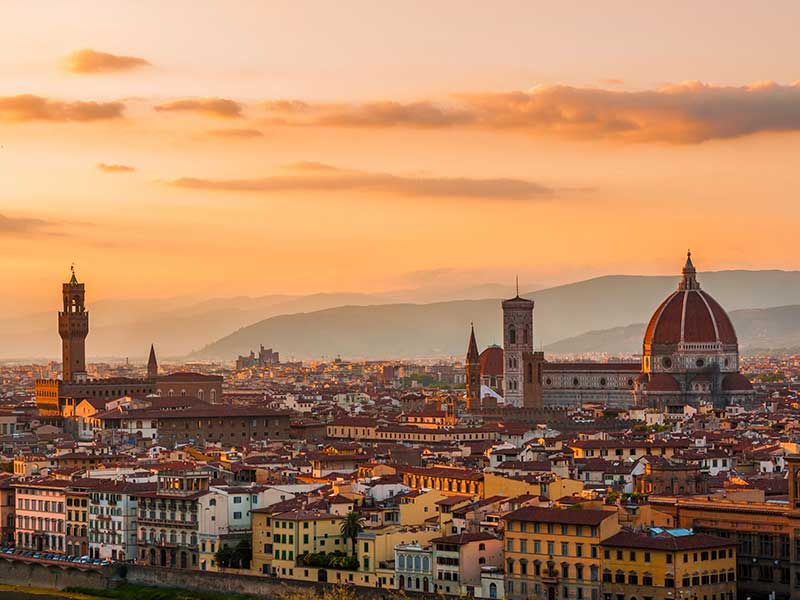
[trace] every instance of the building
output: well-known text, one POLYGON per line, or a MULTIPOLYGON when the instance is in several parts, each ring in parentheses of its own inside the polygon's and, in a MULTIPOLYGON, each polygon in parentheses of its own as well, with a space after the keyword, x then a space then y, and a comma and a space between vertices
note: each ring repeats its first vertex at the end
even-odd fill
POLYGON ((433 549, 432 561, 433 567, 434 591, 447 595, 464 596, 473 597, 480 588, 482 570, 487 567, 501 567, 503 563, 503 540, 491 534, 482 532, 472 532, 434 538, 431 542, 433 549))
POLYGON ((60 554, 65 554, 66 548, 65 538, 66 532, 66 494, 70 481, 44 477, 14 483, 16 503, 16 546, 21 549, 60 554))
POLYGON ((0 544, 7 545, 13 545, 15 538, 15 489, 12 485, 12 478, 8 476, 0 478, 0 544))
POLYGON ((222 391, 223 377, 219 375, 208 375, 190 372, 178 372, 158 376, 153 380, 155 393, 165 397, 183 396, 197 398, 201 401, 213 404, 222 402, 222 391))
POLYGON ((504 552, 506 580, 506 598, 513 600, 530 598, 599 600, 601 589, 600 575, 601 564, 600 543, 619 531, 618 512, 595 509, 571 509, 524 507, 502 516, 505 526, 505 545, 504 552))
MULTIPOLYGON (((267 508, 253 511, 253 561, 251 569, 258 572, 284 577, 301 579, 312 576, 310 570, 298 562, 298 558, 304 555, 321 553, 328 554, 349 552, 350 544, 341 534, 342 516, 319 510, 296 510, 280 512, 267 508)), ((314 569, 314 581, 328 582, 326 569, 314 569)))
POLYGON ((65 553, 70 556, 89 556, 89 495, 85 489, 71 487, 66 490, 66 518, 65 553))
POLYGON ((186 569, 197 569, 199 564, 198 530, 199 526, 199 499, 208 492, 210 476, 207 472, 174 470, 159 473, 156 490, 138 491, 134 493, 138 515, 137 520, 138 532, 137 541, 139 562, 155 566, 186 569))
POLYGON ((543 352, 534 352, 533 346, 534 325, 533 321, 534 301, 520 297, 518 292, 515 297, 502 302, 503 318, 504 364, 504 398, 507 405, 529 408, 539 408, 543 406, 542 387, 542 366, 544 359, 543 352))
POLYGON ((755 393, 751 383, 739 371, 738 339, 733 324, 724 309, 706 292, 702 290, 696 276, 696 271, 689 252, 677 290, 668 296, 655 311, 647 326, 643 342, 642 374, 637 380, 635 391, 638 404, 663 408, 672 403, 698 405, 702 402, 710 402, 719 407, 748 402, 753 399, 755 393))
POLYGON ((602 542, 602 580, 603 600, 616 600, 632 598, 651 598, 655 600, 702 599, 733 600, 736 596, 736 543, 732 540, 712 536, 683 529, 664 529, 656 528, 646 532, 621 531, 602 542))
POLYGON ((159 376, 154 348, 151 344, 147 370, 148 376, 142 379, 125 377, 96 380, 89 379, 86 368, 86 355, 85 340, 89 333, 88 312, 85 307, 85 284, 78 282, 73 268, 70 280, 62 285, 63 308, 58 314, 58 327, 62 342, 62 379, 36 379, 35 384, 36 405, 42 416, 62 416, 83 399, 104 399, 111 400, 127 396, 143 397, 150 394, 193 396, 212 403, 222 400, 222 376, 193 373, 174 373, 159 376))
MULTIPOLYGON (((706 292, 701 290, 692 260, 688 255, 677 290, 668 296, 655 311, 644 334, 642 362, 546 362, 541 352, 533 352, 534 301, 517 297, 502 302, 504 348, 490 346, 480 354, 480 381, 492 394, 501 396, 506 408, 579 407, 584 403, 593 402, 622 409, 637 405, 664 408, 671 404, 697 405, 707 402, 719 407, 752 402, 756 396, 751 383, 739 371, 738 339, 727 312, 706 292)), ((469 403, 469 411, 509 416, 495 410, 496 396, 490 400, 485 392, 479 406, 472 398, 469 403)), ((534 411, 530 418, 542 417, 534 411)))
POLYGON ((254 440, 285 440, 290 438, 290 414, 267 408, 243 406, 198 406, 181 410, 170 410, 160 411, 157 416, 158 438, 159 442, 168 444, 218 442, 230 445, 242 445, 254 440))
POLYGON ((59 334, 62 339, 62 377, 65 382, 79 381, 87 379, 86 366, 85 340, 89 332, 88 313, 85 309, 85 293, 84 284, 78 283, 73 266, 70 281, 62 285, 62 293, 63 309, 58 316, 58 326, 59 334))
POLYGON ((236 361, 236 370, 256 367, 261 368, 268 366, 278 365, 280 362, 278 352, 260 345, 259 351, 257 356, 251 349, 250 354, 245 356, 239 355, 236 361))
MULTIPOLYGON (((138 483, 115 480, 98 479, 96 480, 85 480, 89 503, 90 524, 89 529, 89 553, 92 558, 117 561, 132 560, 137 556, 138 504, 137 493, 154 492, 157 486, 153 483, 138 483)), ((80 485, 82 481, 75 484, 80 485)))
POLYGON ((479 354, 475 337, 474 327, 472 326, 465 363, 466 369, 466 410, 469 412, 476 408, 480 408, 481 404, 481 359, 479 354))

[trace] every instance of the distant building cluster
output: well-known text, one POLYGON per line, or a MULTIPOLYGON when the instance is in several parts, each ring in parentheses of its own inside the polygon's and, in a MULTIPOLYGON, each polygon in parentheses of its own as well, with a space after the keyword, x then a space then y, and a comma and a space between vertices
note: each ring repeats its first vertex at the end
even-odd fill
POLYGON ((239 355, 236 361, 236 369, 241 370, 251 368, 262 368, 280 364, 279 353, 271 348, 266 348, 261 344, 257 355, 251 350, 249 354, 245 356, 239 355))

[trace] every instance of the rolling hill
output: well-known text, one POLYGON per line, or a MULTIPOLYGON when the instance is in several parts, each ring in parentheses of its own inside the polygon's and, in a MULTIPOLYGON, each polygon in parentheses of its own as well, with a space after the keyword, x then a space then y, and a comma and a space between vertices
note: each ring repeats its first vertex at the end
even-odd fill
MULTIPOLYGON (((474 322, 480 347, 501 342, 501 311, 498 299, 416 304, 393 304, 362 306, 344 306, 318 311, 275 316, 236 330, 192 354, 192 359, 230 359, 262 343, 279 349, 283 357, 304 359, 340 356, 351 358, 391 358, 460 356, 465 352, 469 323, 474 322)), ((631 323, 644 323, 659 303, 676 285, 677 277, 607 276, 524 294, 536 300, 535 331, 537 345, 549 348, 576 348, 572 352, 603 351, 613 343, 636 352, 642 336, 631 323), (579 337, 581 341, 567 344, 567 339, 579 337)), ((727 310, 769 308, 774 306, 800 304, 800 273, 779 271, 725 271, 698 275, 701 283, 727 310)), ((779 338, 780 327, 775 326, 769 314, 761 314, 760 319, 752 317, 753 331, 762 331, 758 336, 765 344, 779 338)), ((748 326, 743 324, 742 339, 747 340, 748 326)))

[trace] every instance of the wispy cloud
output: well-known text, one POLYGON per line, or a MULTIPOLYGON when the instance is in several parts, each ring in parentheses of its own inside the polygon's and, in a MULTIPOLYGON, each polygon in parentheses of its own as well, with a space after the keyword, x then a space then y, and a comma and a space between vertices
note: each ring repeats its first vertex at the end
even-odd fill
MULTIPOLYGON (((634 142, 698 143, 710 140, 734 138, 762 132, 800 131, 800 83, 785 85, 768 82, 736 87, 724 87, 695 82, 685 82, 656 90, 628 91, 566 86, 540 86, 527 91, 455 94, 449 103, 439 104, 423 101, 409 103, 387 102, 352 104, 311 103, 298 100, 278 100, 261 103, 272 123, 296 126, 363 127, 383 128, 398 127, 439 128, 461 126, 583 139, 607 139, 634 142)), ((617 80, 605 82, 609 85, 618 85, 617 80)))
POLYGON ((63 67, 68 72, 80 74, 90 74, 126 71, 152 65, 147 60, 138 57, 118 55, 87 49, 83 49, 72 53, 64 60, 63 67))
POLYGON ((115 119, 122 118, 124 110, 124 104, 120 102, 75 101, 71 102, 50 99, 34 95, 27 94, 14 96, 0 96, 0 121, 21 122, 31 121, 76 122, 84 122, 115 119))
POLYGON ((116 164, 102 163, 102 162, 97 165, 98 170, 108 173, 127 173, 134 172, 135 168, 131 166, 120 164, 116 164))
POLYGON ((237 138, 241 139, 254 138, 263 136, 262 132, 256 129, 244 128, 227 128, 225 129, 216 129, 207 131, 207 135, 214 137, 225 138, 237 138))
POLYGON ((504 200, 528 200, 549 196, 555 191, 539 183, 522 179, 504 178, 489 178, 409 176, 380 173, 346 170, 319 163, 298 163, 290 166, 297 174, 248 179, 229 179, 181 178, 169 182, 171 186, 202 190, 271 193, 282 192, 300 192, 331 193, 351 191, 371 191, 411 197, 491 199, 504 200))
POLYGON ((21 217, 15 218, 0 214, 0 237, 23 236, 28 236, 42 233, 51 235, 55 233, 51 229, 55 225, 53 222, 42 219, 34 218, 25 218, 21 217))
POLYGON ((214 97, 198 98, 178 100, 156 105, 154 109, 161 112, 185 111, 202 113, 218 117, 231 118, 237 118, 242 116, 242 105, 235 101, 229 99, 214 97))

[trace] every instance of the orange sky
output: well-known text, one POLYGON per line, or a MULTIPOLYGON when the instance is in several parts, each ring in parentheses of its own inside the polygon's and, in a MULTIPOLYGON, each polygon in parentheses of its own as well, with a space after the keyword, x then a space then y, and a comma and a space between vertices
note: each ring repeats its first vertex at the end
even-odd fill
POLYGON ((775 2, 768 10, 748 2, 610 3, 592 10, 586 3, 502 2, 464 8, 464 3, 286 2, 55 2, 5 4, 0 32, 0 271, 9 284, 0 300, 2 311, 16 313, 49 308, 73 260, 95 298, 200 294, 223 295, 329 291, 379 291, 415 286, 442 268, 463 283, 497 281, 522 272, 524 282, 553 284, 605 273, 675 273, 688 246, 694 251, 699 269, 800 268, 793 224, 800 222, 796 192, 800 170, 800 112, 798 4, 775 2))

